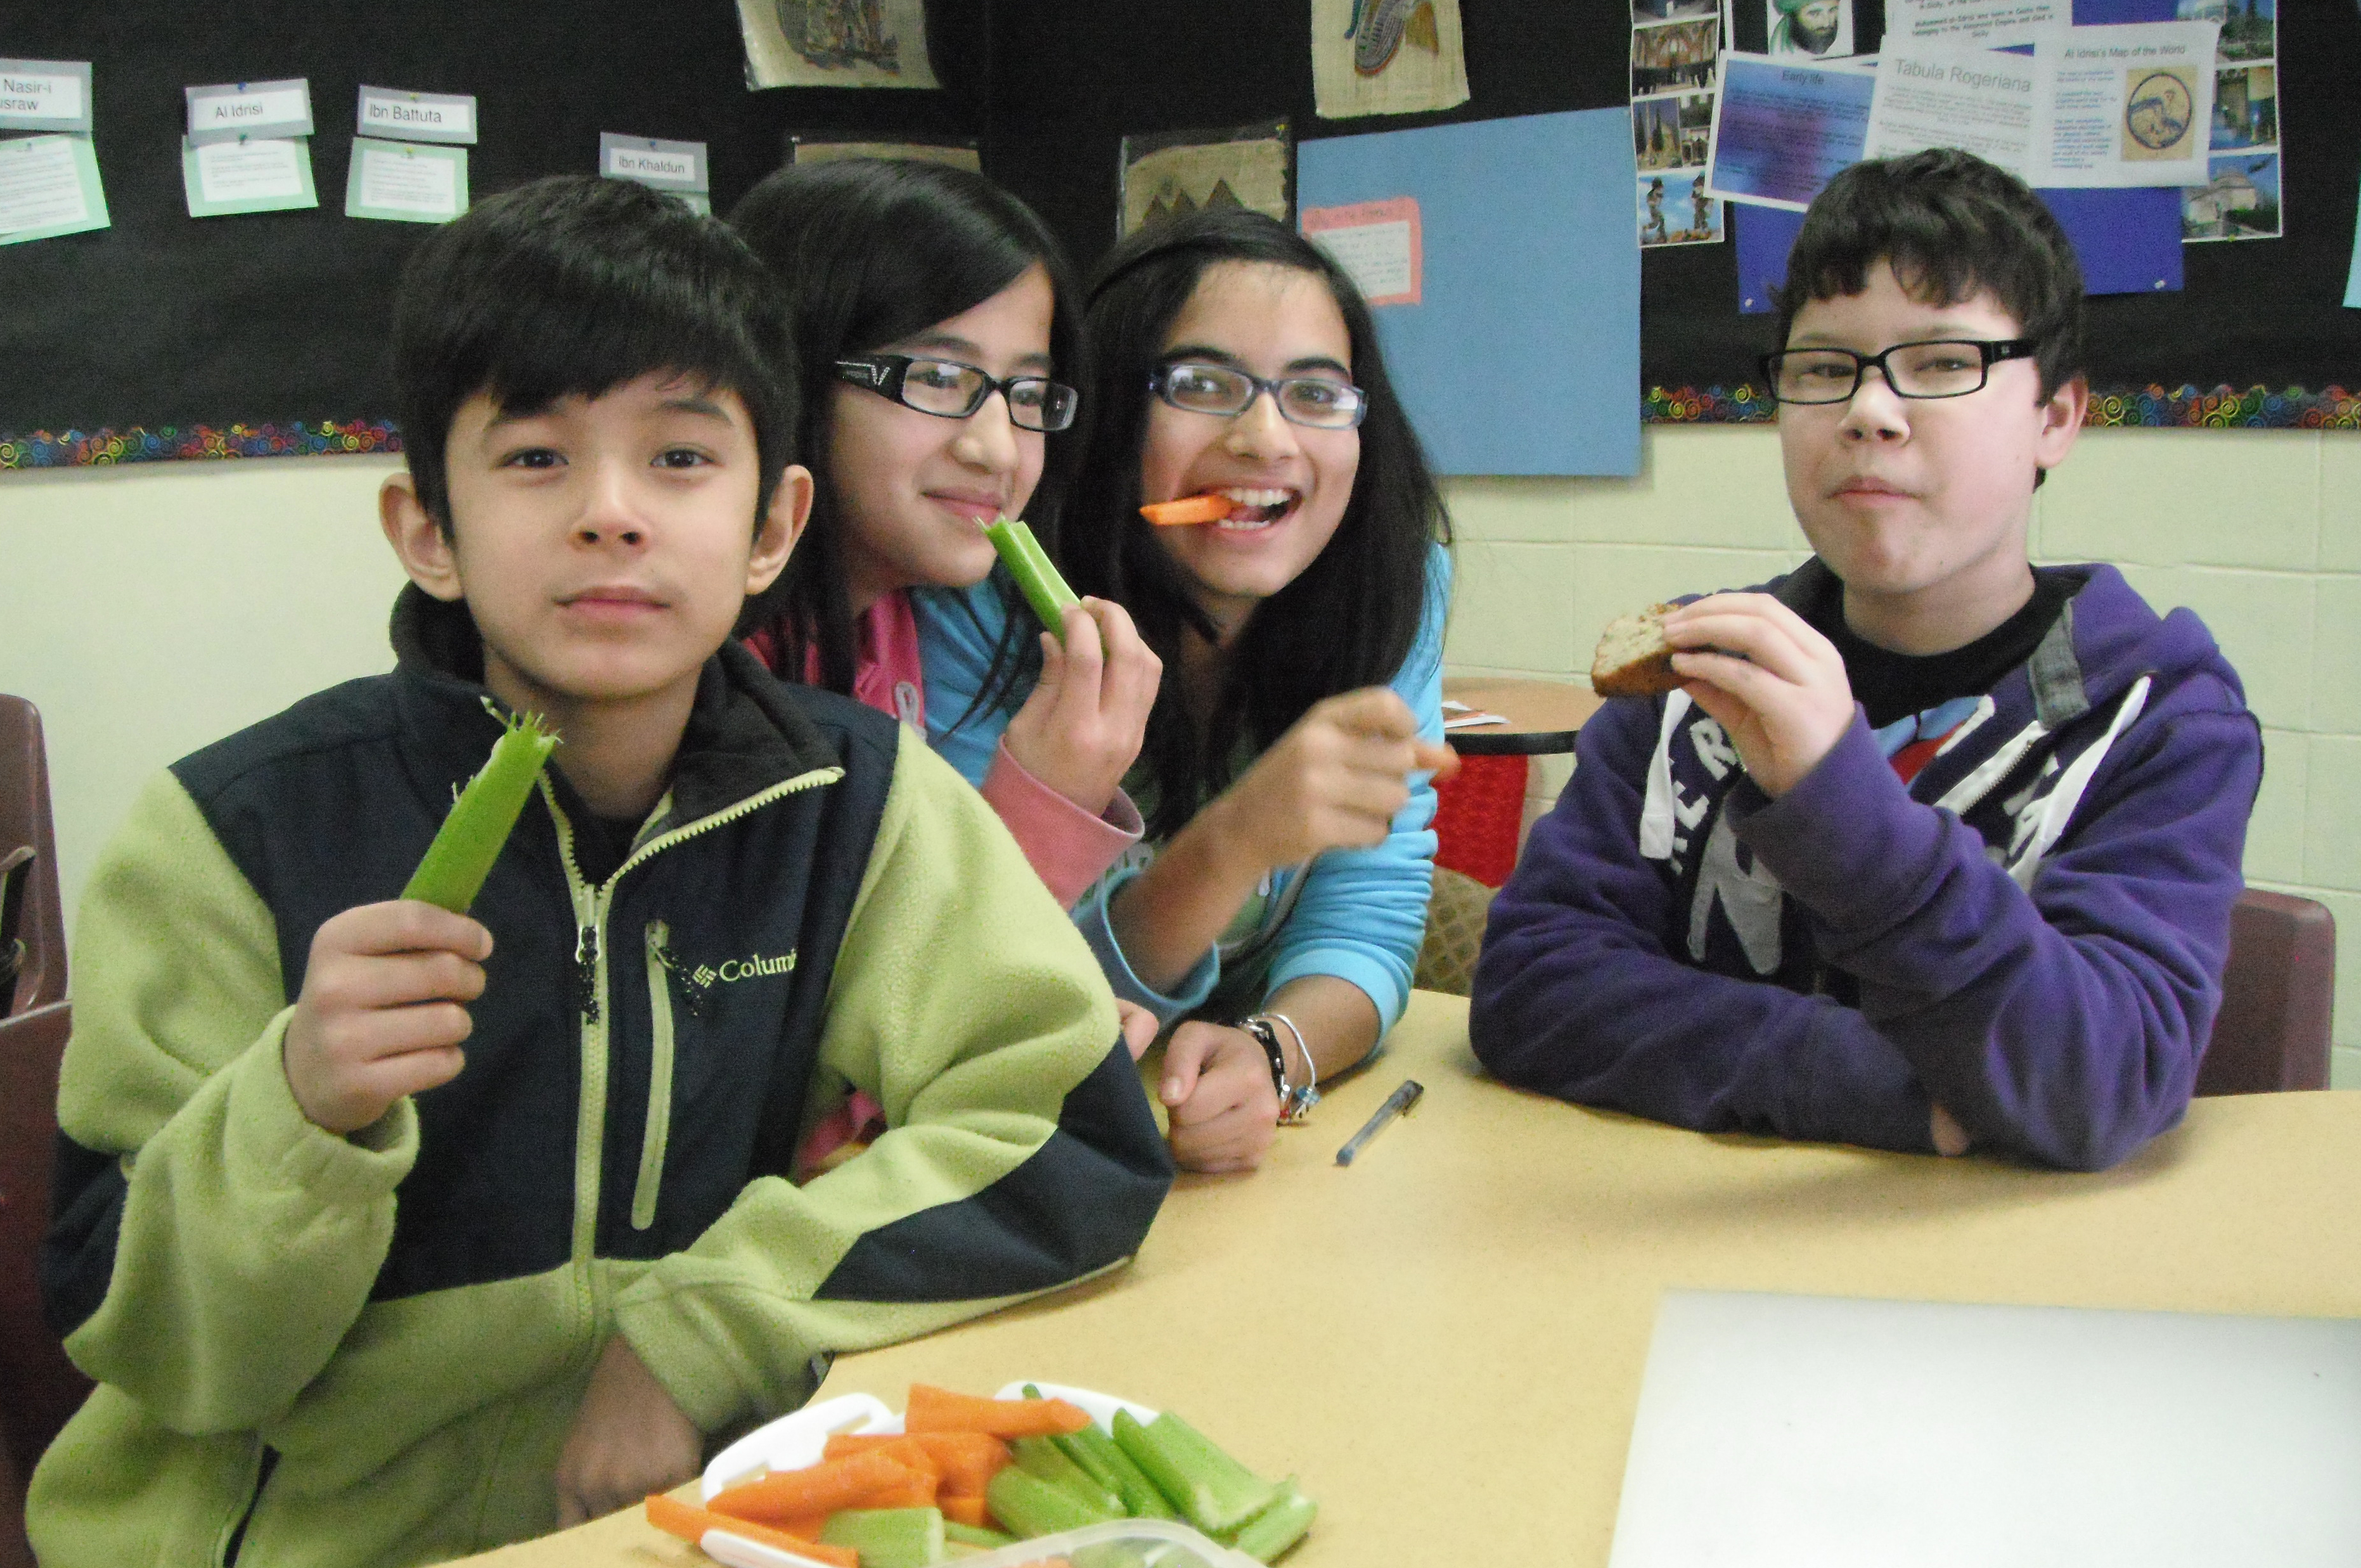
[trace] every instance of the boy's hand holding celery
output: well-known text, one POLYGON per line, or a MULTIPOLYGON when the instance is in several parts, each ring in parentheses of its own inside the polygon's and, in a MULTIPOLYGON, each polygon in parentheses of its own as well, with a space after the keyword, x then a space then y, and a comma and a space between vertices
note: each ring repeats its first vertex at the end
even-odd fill
POLYGON ((1161 662, 1141 639, 1126 610, 1109 600, 1076 598, 1023 521, 1002 519, 984 529, 1045 629, 1042 674, 1027 700, 1009 722, 1004 740, 1009 753, 1033 777, 1093 815, 1104 815, 1139 750, 1160 682, 1161 662))
POLYGON ((460 1045, 473 1027, 465 1004, 482 993, 492 941, 489 929, 466 916, 514 824, 556 739, 528 719, 510 722, 483 770, 466 786, 400 899, 349 909, 323 923, 313 938, 302 988, 286 1029, 282 1058, 291 1091, 305 1117, 330 1133, 349 1134, 375 1124, 399 1099, 448 1082, 465 1065, 460 1045))

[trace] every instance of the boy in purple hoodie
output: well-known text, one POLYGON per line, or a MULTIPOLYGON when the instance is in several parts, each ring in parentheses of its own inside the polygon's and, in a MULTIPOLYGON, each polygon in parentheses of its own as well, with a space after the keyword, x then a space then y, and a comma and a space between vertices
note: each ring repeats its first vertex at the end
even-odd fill
POLYGON ((2030 566, 2026 533, 2034 488, 2074 444, 2088 396, 2080 370, 2082 280, 2066 236, 2022 183, 1968 154, 1945 150, 1854 166, 1829 185, 1806 215, 1779 301, 1784 348, 1763 365, 1777 399, 1787 490, 1815 558, 1763 588, 1696 599, 1665 619, 1683 689, 1654 701, 1610 701, 1581 730, 1575 775, 1494 905, 1474 989, 1471 1032, 1477 1056, 1505 1081, 1682 1125, 1953 1154, 1972 1148, 2078 1169, 2117 1162, 2182 1116, 2214 1015, 2262 745, 2235 674, 2191 610, 2158 617, 2110 565, 2030 566))

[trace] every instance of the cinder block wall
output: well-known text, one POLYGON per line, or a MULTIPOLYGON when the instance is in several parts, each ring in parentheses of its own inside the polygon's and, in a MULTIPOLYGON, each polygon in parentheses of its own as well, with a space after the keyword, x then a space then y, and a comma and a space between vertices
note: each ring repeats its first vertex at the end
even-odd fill
MULTIPOLYGON (((2110 560, 2159 609, 2186 604, 2202 615, 2240 672, 2266 734, 2267 774, 2246 845, 2249 882, 2320 899, 2334 912, 2339 938, 2334 1083, 2361 1089, 2361 441, 2348 433, 2090 430, 2037 497, 2031 545, 2037 562, 2110 560)), ((1446 652, 1450 673, 1582 677, 1598 631, 1612 616, 1674 595, 1758 582, 1800 561, 1808 550, 1786 504, 1775 432, 1754 427, 1648 429, 1642 474, 1632 479, 1456 478, 1446 487, 1457 535, 1457 591, 1446 652)), ((1527 819, 1547 807, 1565 781, 1570 759, 1551 758, 1533 768, 1527 819)))
MULTIPOLYGON (((384 620, 401 574, 375 528, 373 490, 397 459, 315 458, 149 465, 115 470, 0 475, 0 686, 38 702, 48 722, 61 865, 70 917, 93 859, 148 773, 332 681, 388 667, 384 620)), ((2038 498, 2034 546, 2040 560, 2114 559, 2159 605, 2188 603, 2204 616, 2241 671, 2267 730, 2268 774, 2247 849, 2249 880, 2319 898, 2335 910, 2340 936, 2337 1083, 2361 1088, 2361 440, 2349 433, 2092 431, 2038 498)), ((1598 629, 1617 612, 1675 594, 1759 581, 1802 559, 1806 546, 1784 501, 1776 439, 1769 428, 1650 428, 1636 479, 1458 479, 1446 486, 1459 533, 1457 600, 1447 651, 1453 672, 1579 676, 1598 629)), ((1537 768, 1531 809, 1544 807, 1566 777, 1563 760, 1537 768)))

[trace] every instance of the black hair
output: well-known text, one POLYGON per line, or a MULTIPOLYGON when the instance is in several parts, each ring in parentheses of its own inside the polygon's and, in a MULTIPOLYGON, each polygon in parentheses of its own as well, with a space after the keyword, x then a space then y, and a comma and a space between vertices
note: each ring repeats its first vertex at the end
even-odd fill
POLYGON ((1451 536, 1440 492, 1386 371, 1372 315, 1356 287, 1326 254, 1283 224, 1248 209, 1204 209, 1134 234, 1107 255, 1093 284, 1089 318, 1093 370, 1084 400, 1098 411, 1067 534, 1066 558, 1077 590, 1123 602, 1168 672, 1149 718, 1141 761, 1155 780, 1149 837, 1177 833, 1204 801, 1226 787, 1240 740, 1264 751, 1316 702, 1333 695, 1391 680, 1413 648, 1430 598, 1430 549, 1451 536), (1347 329, 1353 378, 1367 399, 1356 483, 1334 537, 1309 567, 1251 614, 1229 652, 1225 684, 1201 731, 1175 678, 1184 630, 1214 642, 1218 632, 1188 591, 1188 581, 1138 511, 1150 373, 1161 365, 1170 329, 1209 269, 1224 262, 1276 265, 1316 276, 1333 296, 1347 329))
POLYGON ((2016 177, 1961 149, 1935 148, 1889 159, 1861 161, 1841 171, 1811 203, 1790 254, 1785 282, 1773 291, 1782 346, 1805 304, 1862 291, 1872 267, 1885 261, 1906 289, 1927 303, 1952 306, 1987 291, 2019 321, 2022 335, 2036 342, 2042 400, 2083 372, 2083 278, 2070 239, 2048 207, 2016 177))
POLYGON ((739 396, 751 418, 762 475, 753 527, 763 515, 794 451, 797 391, 781 350, 782 330, 774 289, 759 259, 727 226, 647 186, 585 175, 544 178, 486 199, 425 237, 405 265, 394 307, 392 351, 397 415, 408 466, 421 502, 447 535, 451 532, 446 461, 449 430, 461 405, 485 392, 508 412, 532 412, 571 394, 593 399, 652 371, 675 372, 739 396))
MULTIPOLYGON (((781 579, 756 603, 759 620, 774 630, 783 675, 799 681, 816 647, 821 685, 849 694, 856 663, 840 508, 831 466, 831 414, 838 358, 881 349, 989 301, 1037 263, 1049 275, 1053 297, 1049 347, 1054 375, 1071 384, 1082 378, 1084 349, 1072 273, 1054 236, 1024 203, 973 171, 926 161, 856 158, 787 166, 764 178, 734 208, 729 221, 769 264, 782 293, 803 391, 799 446, 817 480, 810 528, 781 579)), ((1015 706, 1040 662, 1030 613, 1005 568, 995 565, 993 580, 1004 602, 1005 628, 971 714, 996 706, 1015 706)), ((1072 428, 1045 434, 1045 468, 1023 516, 1049 554, 1057 554, 1060 519, 1084 435, 1087 400, 1072 428)))

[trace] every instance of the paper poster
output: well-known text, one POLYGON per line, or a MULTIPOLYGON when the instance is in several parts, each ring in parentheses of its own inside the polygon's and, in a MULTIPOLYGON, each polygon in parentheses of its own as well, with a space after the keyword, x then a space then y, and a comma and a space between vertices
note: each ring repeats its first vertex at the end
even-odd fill
POLYGON ((1666 93, 1708 91, 1715 85, 1717 63, 1722 49, 1719 19, 1703 19, 1634 27, 1632 38, 1632 94, 1635 99, 1666 93))
POLYGON ((90 62, 0 59, 0 129, 89 135, 92 129, 92 68, 90 62))
POLYGON ((823 162, 850 158, 865 158, 929 161, 981 173, 980 155, 973 146, 926 143, 815 139, 796 136, 789 137, 787 162, 796 164, 823 162))
POLYGON ((938 85, 928 53, 922 0, 737 0, 749 90, 790 86, 902 87, 932 89, 938 85))
POLYGON ((1722 203, 1708 194, 1707 172, 1702 167, 1679 169, 1657 175, 1643 174, 1638 177, 1639 226, 1638 241, 1642 248, 1720 242, 1725 236, 1722 203))
POLYGON ((1643 174, 1686 169, 1703 170, 1710 149, 1716 97, 1712 93, 1692 93, 1634 100, 1631 105, 1636 168, 1643 174))
POLYGON ((1856 68, 1832 63, 1784 60, 1734 52, 1725 57, 1705 188, 1707 194, 1800 213, 1838 171, 1861 159, 1877 77, 1856 68))
POLYGON ((1469 100, 1459 0, 1311 0, 1312 68, 1316 113, 1324 119, 1451 109, 1469 100))
POLYGON ((2046 36, 2066 29, 2072 24, 2071 0, 1886 0, 1883 48, 1972 45, 1992 49, 2030 44, 2046 36))
POLYGON ((1417 305, 1422 302, 1423 248, 1420 209, 1415 198, 1401 198, 1304 210, 1301 219, 1301 231, 1338 262, 1370 306, 1417 305))
POLYGON ((2352 256, 2343 303, 2345 308, 2361 309, 2361 206, 2356 206, 2356 231, 2352 256))
POLYGON ((1848 0, 1761 0, 1764 7, 1768 54, 1773 57, 1841 58, 1854 54, 1851 6, 1848 0))
POLYGON ((345 211, 347 217, 437 224, 450 221, 467 210, 467 150, 461 147, 401 143, 356 137, 348 174, 345 211))
POLYGON ((1960 148, 2032 182, 2036 137, 2047 94, 2047 59, 1977 48, 1905 47, 1890 39, 1882 47, 1864 143, 1864 157, 1877 159, 1901 156, 1932 148, 1960 148))
POLYGON ((1375 311, 1389 376, 1438 474, 1635 474, 1640 468, 1640 255, 1631 237, 1631 160, 1628 111, 1615 107, 1306 140, 1297 148, 1298 202, 1307 217, 1324 209, 1358 209, 1378 222, 1354 225, 1378 232, 1330 244, 1367 247, 1354 264, 1402 268, 1401 230, 1385 231, 1389 203, 1415 203, 1417 302, 1375 311), (1523 368, 1545 370, 1552 393, 1537 397, 1523 368))
POLYGON ((314 207, 319 205, 311 169, 308 138, 243 139, 198 145, 183 138, 183 174, 188 213, 195 218, 314 207))
POLYGON ((188 141, 198 146, 243 138, 254 140, 309 137, 314 130, 307 80, 287 80, 185 87, 188 141))
POLYGON ((1282 120, 1221 131, 1185 131, 1124 137, 1119 238, 1165 219, 1208 207, 1242 207, 1262 212, 1284 224, 1290 215, 1289 127, 1282 120))
POLYGON ((2182 192, 2182 236, 2185 241, 2197 242, 2279 238, 2281 233, 2279 156, 2275 152, 2264 154, 2235 153, 2210 158, 2208 183, 2182 192))
POLYGON ((0 246, 109 227, 110 223, 93 144, 85 136, 46 135, 0 141, 0 246))
POLYGON ((2219 24, 2218 55, 2221 63, 2268 60, 2276 58, 2276 0, 2180 0, 2176 15, 2185 21, 2212 21, 2219 24))
POLYGON ((2040 136, 2040 156, 2031 183, 2055 187, 2194 186, 2208 179, 2207 157, 2215 85, 2216 24, 2200 21, 2078 27, 2037 45, 2036 57, 2049 74, 2049 110, 2040 136))
POLYGON ((423 93, 364 85, 357 90, 357 133, 362 137, 393 140, 471 145, 478 141, 476 98, 468 95, 423 93))

